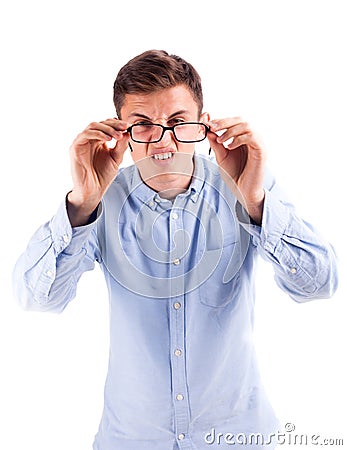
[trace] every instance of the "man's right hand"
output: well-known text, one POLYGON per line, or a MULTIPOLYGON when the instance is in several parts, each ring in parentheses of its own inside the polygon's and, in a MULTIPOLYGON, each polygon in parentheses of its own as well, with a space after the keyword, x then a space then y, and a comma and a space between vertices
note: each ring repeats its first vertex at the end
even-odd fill
POLYGON ((117 174, 129 141, 129 134, 125 131, 129 125, 125 122, 117 119, 109 119, 102 122, 93 122, 81 133, 75 139, 70 149, 71 168, 73 183, 73 190, 68 194, 67 201, 67 208, 70 221, 73 227, 80 226, 87 224, 90 217, 97 207, 105 193, 117 174), (106 144, 115 138, 116 143, 113 148, 109 148, 106 144))

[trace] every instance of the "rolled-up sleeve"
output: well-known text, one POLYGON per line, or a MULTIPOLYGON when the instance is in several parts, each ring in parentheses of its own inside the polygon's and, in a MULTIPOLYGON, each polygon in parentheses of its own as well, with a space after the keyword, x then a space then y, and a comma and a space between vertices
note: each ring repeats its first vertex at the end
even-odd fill
POLYGON ((53 218, 38 229, 31 239, 25 252, 21 255, 16 264, 13 273, 13 288, 15 297, 21 306, 27 310, 61 312, 75 296, 77 283, 83 272, 93 269, 99 253, 95 231, 96 223, 102 212, 101 204, 98 210, 96 221, 86 226, 75 228, 71 227, 67 213, 65 200, 53 218))
POLYGON ((244 219, 247 215, 239 203, 237 207, 237 214, 243 227, 250 233, 253 242, 261 256, 273 265, 276 283, 296 301, 301 302, 322 298, 330 298, 337 288, 338 280, 336 256, 334 249, 310 224, 298 217, 292 204, 281 198, 277 192, 276 184, 271 182, 271 188, 265 190, 265 199, 262 226, 257 226, 244 219))

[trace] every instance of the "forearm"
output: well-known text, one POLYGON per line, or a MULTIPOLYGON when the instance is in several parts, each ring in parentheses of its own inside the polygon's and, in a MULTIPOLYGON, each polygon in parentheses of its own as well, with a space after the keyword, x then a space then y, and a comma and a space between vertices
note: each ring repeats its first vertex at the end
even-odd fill
POLYGON ((257 202, 258 203, 248 204, 247 207, 247 212, 251 219, 256 225, 261 226, 262 222, 264 208, 265 196, 265 191, 262 198, 262 199, 257 202))
POLYGON ((274 193, 267 191, 266 196, 263 215, 262 226, 258 227, 252 224, 244 225, 249 231, 258 250, 262 257, 271 263, 274 269, 276 283, 295 300, 301 302, 313 299, 331 297, 337 286, 337 271, 336 258, 333 248, 310 225, 298 217, 290 204, 280 201, 274 193))
POLYGON ((66 203, 67 212, 69 219, 70 223, 73 228, 77 227, 84 226, 92 222, 96 214, 96 211, 101 201, 101 196, 96 196, 93 198, 82 199, 77 196, 74 191, 70 191, 67 196, 66 203))
POLYGON ((96 257, 92 233, 94 225, 92 224, 82 229, 72 229, 67 216, 65 205, 62 205, 52 220, 39 228, 30 241, 26 250, 18 260, 13 273, 13 283, 15 296, 20 305, 25 309, 30 310, 49 311, 60 312, 75 295, 77 282, 83 272, 93 268, 96 257))

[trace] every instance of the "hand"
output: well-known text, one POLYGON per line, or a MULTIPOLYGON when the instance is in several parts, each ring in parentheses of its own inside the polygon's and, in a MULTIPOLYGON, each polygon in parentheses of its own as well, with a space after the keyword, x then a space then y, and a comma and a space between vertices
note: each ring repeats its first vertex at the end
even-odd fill
POLYGON ((251 218, 257 223, 261 224, 264 200, 265 195, 263 187, 266 155, 261 143, 250 128, 248 124, 238 117, 209 121, 210 131, 208 137, 211 147, 215 153, 217 162, 221 169, 221 173, 223 178, 246 209, 251 218), (228 176, 232 179, 227 180, 228 176))
POLYGON ((129 135, 126 131, 128 124, 117 119, 109 119, 102 122, 93 122, 81 133, 75 139, 70 149, 71 170, 73 181, 73 189, 68 196, 68 213, 72 226, 78 226, 86 224, 89 218, 100 202, 104 194, 116 176, 129 140, 129 135), (107 145, 113 138, 116 141, 115 146, 110 149, 107 145))

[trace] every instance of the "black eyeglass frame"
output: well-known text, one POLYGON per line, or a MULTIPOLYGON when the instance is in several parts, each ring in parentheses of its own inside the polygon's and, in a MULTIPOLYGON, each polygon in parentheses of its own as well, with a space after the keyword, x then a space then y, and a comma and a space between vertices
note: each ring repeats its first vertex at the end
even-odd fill
POLYGON ((160 142, 164 135, 165 131, 172 131, 175 138, 178 142, 183 143, 194 143, 203 141, 207 137, 207 133, 210 131, 210 127, 203 123, 199 122, 181 122, 183 123, 178 123, 171 127, 164 126, 160 124, 134 124, 127 128, 127 132, 130 133, 130 136, 133 141, 139 143, 147 144, 160 142), (205 128, 205 135, 202 139, 194 140, 181 140, 177 137, 175 132, 175 128, 179 126, 186 125, 186 124, 191 125, 203 125, 205 128), (137 126, 147 127, 156 126, 162 128, 162 132, 160 138, 152 141, 145 142, 134 139, 132 133, 132 129, 137 126))

